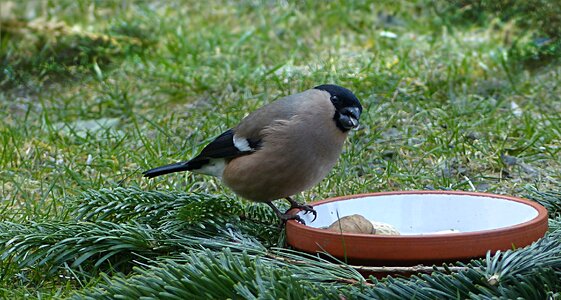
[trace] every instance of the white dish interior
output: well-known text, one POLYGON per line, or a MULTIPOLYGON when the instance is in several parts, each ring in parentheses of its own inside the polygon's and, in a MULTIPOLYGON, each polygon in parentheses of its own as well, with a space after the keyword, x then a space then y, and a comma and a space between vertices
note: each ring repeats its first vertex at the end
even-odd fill
POLYGON ((354 214, 359 214, 371 221, 383 222, 392 225, 397 228, 402 235, 434 234, 440 232, 448 232, 452 231, 461 233, 504 228, 529 221, 538 216, 538 210, 526 204, 505 199, 486 196, 463 195, 457 194, 394 194, 390 195, 370 196, 326 203, 313 207, 317 212, 317 219, 312 223, 313 215, 299 213, 308 226, 319 228, 328 226, 341 217, 354 214))

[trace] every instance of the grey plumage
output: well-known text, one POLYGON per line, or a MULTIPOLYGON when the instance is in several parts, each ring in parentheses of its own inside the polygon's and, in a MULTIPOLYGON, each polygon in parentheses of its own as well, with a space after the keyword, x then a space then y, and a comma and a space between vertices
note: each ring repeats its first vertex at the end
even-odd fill
POLYGON ((218 177, 237 194, 249 200, 268 203, 283 220, 300 218, 295 215, 281 214, 270 202, 277 199, 288 198, 292 206, 315 212, 311 207, 298 205, 288 197, 312 187, 324 178, 335 164, 340 154, 349 130, 357 126, 362 109, 359 101, 349 90, 335 85, 322 85, 315 88, 279 99, 253 112, 246 117, 235 127, 223 133, 205 147, 199 155, 189 161, 156 168, 144 172, 144 176, 152 178, 164 174, 186 170, 218 177))

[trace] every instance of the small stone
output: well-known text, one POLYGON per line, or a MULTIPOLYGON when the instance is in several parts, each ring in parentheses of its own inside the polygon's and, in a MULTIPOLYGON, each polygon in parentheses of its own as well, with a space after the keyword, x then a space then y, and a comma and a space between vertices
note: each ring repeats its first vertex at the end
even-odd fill
POLYGON ((509 155, 507 155, 503 153, 503 154, 500 155, 500 157, 503 163, 508 166, 513 166, 518 164, 518 162, 517 158, 509 155))
POLYGON ((468 132, 465 136, 467 139, 475 141, 475 140, 479 140, 480 138, 480 134, 477 132, 469 131, 471 132, 468 132))

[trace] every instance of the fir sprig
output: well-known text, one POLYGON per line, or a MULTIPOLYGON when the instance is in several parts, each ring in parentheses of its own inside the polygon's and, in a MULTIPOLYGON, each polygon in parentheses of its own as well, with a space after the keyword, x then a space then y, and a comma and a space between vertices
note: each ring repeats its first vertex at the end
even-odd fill
POLYGON ((127 278, 120 276, 110 279, 107 283, 85 293, 76 295, 73 299, 113 299, 117 298, 128 299, 138 298, 149 299, 223 299, 237 297, 246 299, 337 299, 338 293, 334 286, 320 285, 314 282, 293 276, 291 270, 277 267, 261 257, 255 257, 246 253, 236 254, 227 249, 217 253, 208 251, 183 255, 183 262, 178 262, 174 260, 166 260, 151 268, 146 269, 136 268, 138 275, 127 278))
POLYGON ((153 256, 169 252, 172 246, 165 243, 165 235, 145 225, 137 224, 118 224, 104 221, 99 223, 81 222, 51 222, 20 224, 5 222, 0 223, 0 260, 14 262, 19 268, 36 267, 45 267, 48 274, 56 271, 57 267, 61 267, 67 264, 74 268, 89 262, 94 269, 109 261, 116 267, 130 261, 135 257, 132 253, 139 255, 153 256))
POLYGON ((513 299, 525 294, 537 296, 527 299, 544 299, 555 291, 561 289, 559 282, 561 271, 561 235, 550 235, 529 246, 521 249, 498 252, 494 255, 488 254, 486 259, 475 260, 468 264, 457 264, 466 267, 464 270, 454 273, 435 272, 429 275, 424 274, 406 279, 401 278, 397 279, 392 278, 381 281, 372 278, 375 285, 366 288, 366 294, 374 298, 393 299, 415 298, 420 299, 431 299, 440 298, 455 299, 497 297, 503 297, 507 299, 513 299))
POLYGON ((561 213, 561 191, 555 191, 551 190, 545 191, 541 191, 534 186, 526 186, 525 188, 528 193, 526 197, 535 201, 536 201, 545 207, 548 211, 550 216, 555 217, 561 213))
POLYGON ((107 278, 108 282, 80 295, 80 297, 106 298, 121 297, 147 297, 171 299, 175 297, 192 296, 197 292, 207 293, 210 298, 226 298, 240 296, 246 299, 256 299, 255 291, 264 292, 264 299, 268 299, 269 295, 279 298, 295 296, 281 286, 280 280, 303 288, 297 298, 312 299, 318 294, 327 299, 353 298, 362 299, 462 299, 466 298, 485 299, 496 297, 512 299, 521 296, 537 299, 546 298, 561 288, 559 281, 559 272, 561 268, 559 249, 559 236, 548 236, 539 242, 521 250, 501 252, 490 256, 485 260, 477 260, 467 265, 462 265, 465 269, 455 273, 437 271, 429 275, 425 274, 408 278, 394 278, 390 277, 380 280, 371 277, 369 283, 359 274, 353 271, 351 266, 320 259, 315 256, 284 249, 277 249, 235 252, 228 248, 219 251, 201 250, 182 255, 172 260, 161 261, 157 266, 136 269, 137 275, 127 278, 120 276, 112 279, 107 278), (275 287, 270 290, 263 287, 275 287), (290 279, 283 277, 288 274, 290 279), (154 287, 156 277, 158 282, 154 287))
POLYGON ((149 225, 129 222, 120 224, 107 221, 91 222, 80 221, 60 222, 48 222, 20 224, 9 222, 0 222, 0 259, 4 268, 14 265, 21 269, 30 268, 41 268, 45 274, 52 274, 61 268, 70 268, 96 272, 100 268, 106 271, 115 269, 123 271, 118 267, 129 269, 134 264, 134 260, 158 259, 159 257, 174 256, 184 251, 198 251, 202 249, 209 249, 220 250, 227 247, 235 251, 246 251, 263 253, 265 247, 253 237, 235 231, 230 223, 224 230, 219 227, 196 228, 172 230, 178 228, 160 227, 153 228, 149 225))
POLYGON ((155 225, 180 217, 183 222, 189 224, 196 224, 241 214, 243 204, 240 200, 224 196, 217 196, 208 194, 153 191, 143 191, 136 187, 123 188, 120 187, 113 189, 87 190, 76 201, 71 213, 77 220, 123 222, 134 221, 141 223, 149 223, 155 225))
MULTIPOLYGON (((263 298, 374 298, 393 299, 414 298, 418 299, 463 298, 484 299, 496 297, 503 298, 544 298, 555 295, 561 288, 561 235, 559 218, 550 220, 551 230, 547 236, 525 248, 489 254, 484 259, 436 268, 432 274, 423 274, 406 278, 367 279, 358 272, 359 268, 292 250, 274 247, 260 236, 254 228, 265 228, 272 225, 268 211, 245 203, 231 205, 235 199, 223 200, 201 194, 146 192, 133 188, 112 190, 90 191, 80 198, 76 220, 65 222, 42 221, 19 224, 8 222, 0 222, 0 268, 4 276, 14 275, 14 266, 22 270, 35 270, 45 275, 92 274, 101 270, 111 272, 105 283, 77 294, 76 298, 136 298, 140 297, 177 299, 199 295, 203 291, 213 298, 239 297, 248 299, 263 298), (190 213, 200 215, 206 206, 211 215, 223 208, 220 221, 192 223, 188 220, 190 213), (130 276, 118 275, 114 270, 132 272, 130 276)), ((278 236, 279 232, 271 231, 270 236, 278 236)))
POLYGON ((118 223, 129 222, 144 224, 169 232, 189 231, 206 232, 214 235, 218 230, 234 223, 238 229, 260 239, 268 245, 276 245, 279 233, 279 220, 270 208, 262 204, 249 202, 236 198, 199 193, 192 193, 157 191, 143 191, 136 187, 124 188, 120 187, 113 189, 88 190, 75 200, 70 213, 77 220, 94 222, 107 221, 118 223))

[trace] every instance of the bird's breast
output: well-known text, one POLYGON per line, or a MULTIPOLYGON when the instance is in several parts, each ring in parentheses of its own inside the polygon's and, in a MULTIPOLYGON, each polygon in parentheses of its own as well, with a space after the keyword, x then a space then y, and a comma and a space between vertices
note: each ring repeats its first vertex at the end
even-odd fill
POLYGON ((223 175, 223 182, 242 197, 255 201, 269 201, 293 195, 313 187, 326 176, 335 164, 342 150, 346 135, 337 128, 332 120, 310 128, 310 124, 319 124, 312 119, 317 116, 300 116, 274 124, 265 130, 261 149, 249 155, 239 157, 232 160, 226 165, 223 175))

